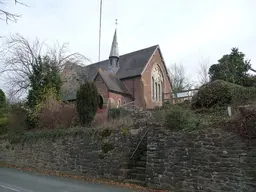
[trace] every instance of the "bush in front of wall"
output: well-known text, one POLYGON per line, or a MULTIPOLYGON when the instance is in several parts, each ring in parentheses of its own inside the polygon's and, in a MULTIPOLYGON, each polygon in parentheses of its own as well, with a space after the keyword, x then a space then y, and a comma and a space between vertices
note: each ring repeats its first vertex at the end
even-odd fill
POLYGON ((7 133, 7 127, 9 120, 7 115, 8 115, 6 103, 6 98, 4 93, 0 88, 0 135, 3 134, 7 133))
POLYGON ((0 135, 3 134, 7 133, 8 129, 7 127, 9 122, 8 117, 3 117, 1 118, 0 119, 0 135))
POLYGON ((254 87, 243 87, 243 86, 231 83, 221 80, 216 80, 214 81, 206 84, 199 88, 198 92, 196 94, 192 99, 191 107, 194 109, 207 108, 220 107, 218 106, 237 105, 246 104, 252 100, 256 100, 256 88, 254 87))
POLYGON ((80 123, 83 125, 90 124, 93 120, 96 114, 97 109, 99 105, 99 94, 95 85, 93 82, 87 82, 84 84, 82 84, 77 92, 76 97, 77 98, 76 102, 76 106, 79 118, 80 123))
POLYGON ((175 105, 173 105, 173 106, 165 111, 165 125, 167 129, 175 131, 182 130, 193 130, 199 128, 200 124, 200 120, 188 109, 175 105))
POLYGON ((108 115, 109 113, 109 118, 112 119, 119 119, 120 117, 124 117, 130 114, 129 111, 125 110, 127 109, 121 108, 111 108, 110 110, 109 108, 109 111, 108 115))
POLYGON ((4 92, 3 93, 2 89, 0 89, 0 108, 6 107, 6 98, 4 92))

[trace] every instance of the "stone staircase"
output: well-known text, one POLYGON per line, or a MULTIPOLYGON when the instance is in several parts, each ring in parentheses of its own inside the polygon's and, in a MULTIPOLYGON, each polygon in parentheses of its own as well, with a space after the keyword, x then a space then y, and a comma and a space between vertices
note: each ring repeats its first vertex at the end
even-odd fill
POLYGON ((129 172, 128 170, 127 179, 123 182, 130 183, 131 183, 144 186, 146 185, 146 172, 147 154, 147 144, 146 137, 145 137, 136 151, 128 166, 129 172))

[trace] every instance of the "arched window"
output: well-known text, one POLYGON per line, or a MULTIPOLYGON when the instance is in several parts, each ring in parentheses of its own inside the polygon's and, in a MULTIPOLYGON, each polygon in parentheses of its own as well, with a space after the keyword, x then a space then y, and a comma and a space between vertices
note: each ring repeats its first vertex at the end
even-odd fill
POLYGON ((154 83, 154 78, 152 76, 152 83, 151 81, 152 85, 151 91, 152 93, 152 100, 155 100, 155 96, 154 83))
POLYGON ((160 102, 164 101, 163 100, 162 96, 163 98, 163 89, 162 91, 163 88, 162 87, 163 83, 160 83, 160 102))
POLYGON ((152 70, 151 75, 152 81, 151 79, 152 87, 151 85, 152 99, 154 101, 160 101, 160 102, 162 101, 163 81, 163 77, 160 67, 157 65, 155 65, 152 70))
POLYGON ((158 85, 158 101, 162 100, 161 99, 160 100, 161 96, 160 83, 158 85))
POLYGON ((155 82, 155 89, 154 87, 155 91, 155 98, 156 102, 158 100, 158 96, 157 92, 158 94, 157 87, 157 82, 155 82))
POLYGON ((118 103, 117 109, 118 108, 121 106, 121 100, 119 98, 118 103))

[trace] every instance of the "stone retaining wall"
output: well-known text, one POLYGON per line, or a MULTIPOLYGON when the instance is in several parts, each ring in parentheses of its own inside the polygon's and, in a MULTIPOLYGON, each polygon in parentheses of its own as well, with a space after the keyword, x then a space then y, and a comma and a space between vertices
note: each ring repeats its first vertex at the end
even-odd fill
POLYGON ((230 132, 226 132, 220 129, 210 129, 188 133, 170 132, 163 128, 156 128, 148 134, 147 143, 148 141, 147 152, 147 182, 149 186, 159 188, 166 188, 171 189, 174 191, 215 191, 232 191, 251 192, 256 191, 256 142, 250 144, 249 146, 235 134, 230 132))
MULTIPOLYGON (((53 141, 52 139, 41 139, 23 143, 11 144, 5 140, 0 140, 0 162, 3 162, 16 165, 22 167, 26 167, 37 168, 43 170, 59 171, 79 175, 83 175, 92 178, 97 178, 118 180, 122 180, 126 178, 128 160, 130 156, 137 144, 141 134, 139 130, 132 130, 133 135, 129 132, 124 131, 112 132, 111 135, 95 136, 85 133, 74 136, 70 136, 53 141)), ((103 134, 108 134, 107 132, 103 134)))
MULTIPOLYGON (((236 135, 237 134, 217 129, 207 129, 188 133, 184 132, 171 132, 162 127, 154 125, 147 125, 147 127, 151 127, 145 139, 147 143, 146 153, 140 152, 146 157, 146 165, 145 182, 149 187, 158 188, 171 189, 171 191, 207 191, 211 192, 220 191, 231 191, 252 192, 256 191, 256 144, 255 139, 249 146, 236 135)), ((90 134, 78 134, 74 136, 67 136, 56 140, 48 139, 38 139, 28 142, 11 144, 6 140, 0 140, 0 162, 14 164, 18 166, 36 168, 44 170, 59 171, 95 178, 115 180, 121 181, 130 179, 127 174, 130 161, 130 157, 140 140, 141 136, 145 133, 146 127, 139 129, 112 131, 110 135, 106 134, 97 134, 97 136, 90 134)), ((141 154, 136 154, 136 158, 142 160, 137 156, 141 154)))

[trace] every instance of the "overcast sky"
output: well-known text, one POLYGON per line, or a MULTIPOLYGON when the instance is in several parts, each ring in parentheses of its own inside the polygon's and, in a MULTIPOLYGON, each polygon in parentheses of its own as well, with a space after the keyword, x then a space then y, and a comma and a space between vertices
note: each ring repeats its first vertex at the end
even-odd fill
MULTIPOLYGON (((174 62, 183 64, 190 78, 196 79, 196 74, 199 63, 202 59, 209 59, 210 64, 216 63, 219 58, 224 54, 229 53, 232 47, 238 47, 241 51, 245 53, 247 58, 251 60, 252 66, 256 68, 256 0, 146 0, 103 0, 102 27, 102 49, 101 59, 107 59, 108 57, 115 27, 115 19, 118 19, 118 36, 120 55, 157 44, 159 44, 168 67, 174 62)), ((0 35, 3 36, 12 33, 19 33, 24 36, 31 39, 37 37, 42 40, 58 40, 60 43, 69 42, 71 51, 82 53, 94 62, 98 60, 99 0, 45 0, 41 1, 29 0, 23 0, 30 8, 19 5, 16 5, 10 0, 7 9, 23 15, 17 23, 11 23, 7 25, 4 21, 0 21, 0 35)))

